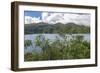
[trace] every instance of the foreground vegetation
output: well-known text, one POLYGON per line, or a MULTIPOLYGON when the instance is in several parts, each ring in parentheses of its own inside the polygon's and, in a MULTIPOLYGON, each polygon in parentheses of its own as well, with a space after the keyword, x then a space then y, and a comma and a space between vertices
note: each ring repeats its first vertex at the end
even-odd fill
MULTIPOLYGON (((24 60, 27 61, 35 61, 50 60, 57 60, 72 59, 83 59, 90 58, 90 42, 84 41, 82 36, 78 35, 79 36, 72 36, 71 40, 70 38, 69 40, 68 36, 66 36, 63 34, 61 35, 60 36, 64 39, 62 40, 57 37, 55 41, 50 41, 50 40, 45 38, 45 36, 42 40, 41 37, 42 35, 37 36, 35 40, 35 42, 36 46, 40 46, 42 49, 42 51, 38 53, 39 52, 25 53, 24 56, 24 60)), ((32 46, 32 41, 30 40, 25 40, 25 44, 24 45, 26 48, 26 50, 28 46, 32 46)))

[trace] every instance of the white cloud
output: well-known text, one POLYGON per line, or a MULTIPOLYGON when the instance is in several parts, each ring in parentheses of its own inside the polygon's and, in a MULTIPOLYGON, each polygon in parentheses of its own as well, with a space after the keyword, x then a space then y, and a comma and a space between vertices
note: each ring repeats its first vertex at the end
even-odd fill
POLYGON ((41 22, 40 17, 37 17, 25 16, 25 24, 37 23, 41 22))
POLYGON ((61 21, 62 19, 63 21, 63 18, 62 13, 51 13, 49 17, 48 19, 47 17, 48 22, 51 23, 57 23, 61 21))
POLYGON ((32 23, 32 17, 28 16, 25 16, 25 24, 29 24, 32 23))
POLYGON ((40 17, 35 18, 37 17, 33 17, 32 19, 33 23, 37 23, 41 22, 40 17))
POLYGON ((83 25, 89 26, 90 24, 90 15, 82 14, 76 14, 62 13, 50 13, 46 12, 44 13, 43 11, 42 16, 42 21, 48 23, 53 23, 54 24, 59 22, 65 24, 71 22, 78 24, 83 25))
POLYGON ((88 26, 90 25, 90 15, 81 14, 83 15, 77 14, 73 14, 71 18, 70 16, 70 21, 71 21, 77 24, 88 26))
POLYGON ((49 13, 47 12, 43 12, 42 15, 42 20, 43 22, 47 22, 46 18, 47 18, 49 13))

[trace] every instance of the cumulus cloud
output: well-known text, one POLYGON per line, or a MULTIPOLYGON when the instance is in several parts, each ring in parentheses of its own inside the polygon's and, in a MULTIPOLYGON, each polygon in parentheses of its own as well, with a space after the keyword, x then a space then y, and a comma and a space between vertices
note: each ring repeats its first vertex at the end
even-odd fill
POLYGON ((29 24, 32 23, 32 17, 28 16, 25 16, 25 24, 29 24))
POLYGON ((83 15, 77 14, 73 14, 71 18, 70 16, 70 21, 71 21, 77 24, 81 25, 90 26, 90 15, 82 14, 83 15))
POLYGON ((46 13, 43 12, 42 14, 43 18, 42 16, 43 21, 47 23, 51 23, 54 24, 59 22, 65 24, 71 22, 81 25, 84 25, 89 26, 90 24, 90 15, 88 14, 77 14, 79 13, 76 14, 72 13, 74 14, 68 13, 54 13, 44 12, 46 13))
POLYGON ((25 16, 25 24, 37 23, 41 22, 40 17, 37 17, 25 16))
POLYGON ((42 20, 43 22, 47 22, 47 18, 49 15, 49 13, 47 12, 43 12, 42 15, 42 20))

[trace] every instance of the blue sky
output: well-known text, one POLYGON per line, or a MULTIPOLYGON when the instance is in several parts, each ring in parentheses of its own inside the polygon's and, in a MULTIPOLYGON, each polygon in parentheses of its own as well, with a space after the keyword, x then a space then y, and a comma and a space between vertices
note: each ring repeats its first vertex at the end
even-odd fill
MULTIPOLYGON (((40 11, 24 11, 24 16, 28 16, 35 17, 40 17, 41 20, 42 17, 42 13, 44 12, 40 11)), ((71 12, 66 12, 66 13, 70 14, 74 14, 85 15, 83 14, 88 15, 88 13, 75 13, 71 12)), ((65 12, 47 12, 50 13, 64 13, 65 15, 65 12)))
POLYGON ((40 19, 42 19, 42 15, 41 17, 42 13, 41 11, 24 11, 24 16, 28 16, 35 17, 40 17, 40 19))

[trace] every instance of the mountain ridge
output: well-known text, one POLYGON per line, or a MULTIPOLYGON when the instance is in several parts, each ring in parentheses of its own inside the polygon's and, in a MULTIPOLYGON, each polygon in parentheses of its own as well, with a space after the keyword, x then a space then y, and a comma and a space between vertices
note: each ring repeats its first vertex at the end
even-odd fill
POLYGON ((24 28, 24 33, 26 34, 30 34, 43 33, 89 33, 90 31, 90 27, 88 26, 80 25, 73 23, 61 24, 63 23, 57 23, 52 25, 52 24, 45 23, 41 22, 43 23, 39 23, 25 24, 24 26, 25 30, 24 28))

